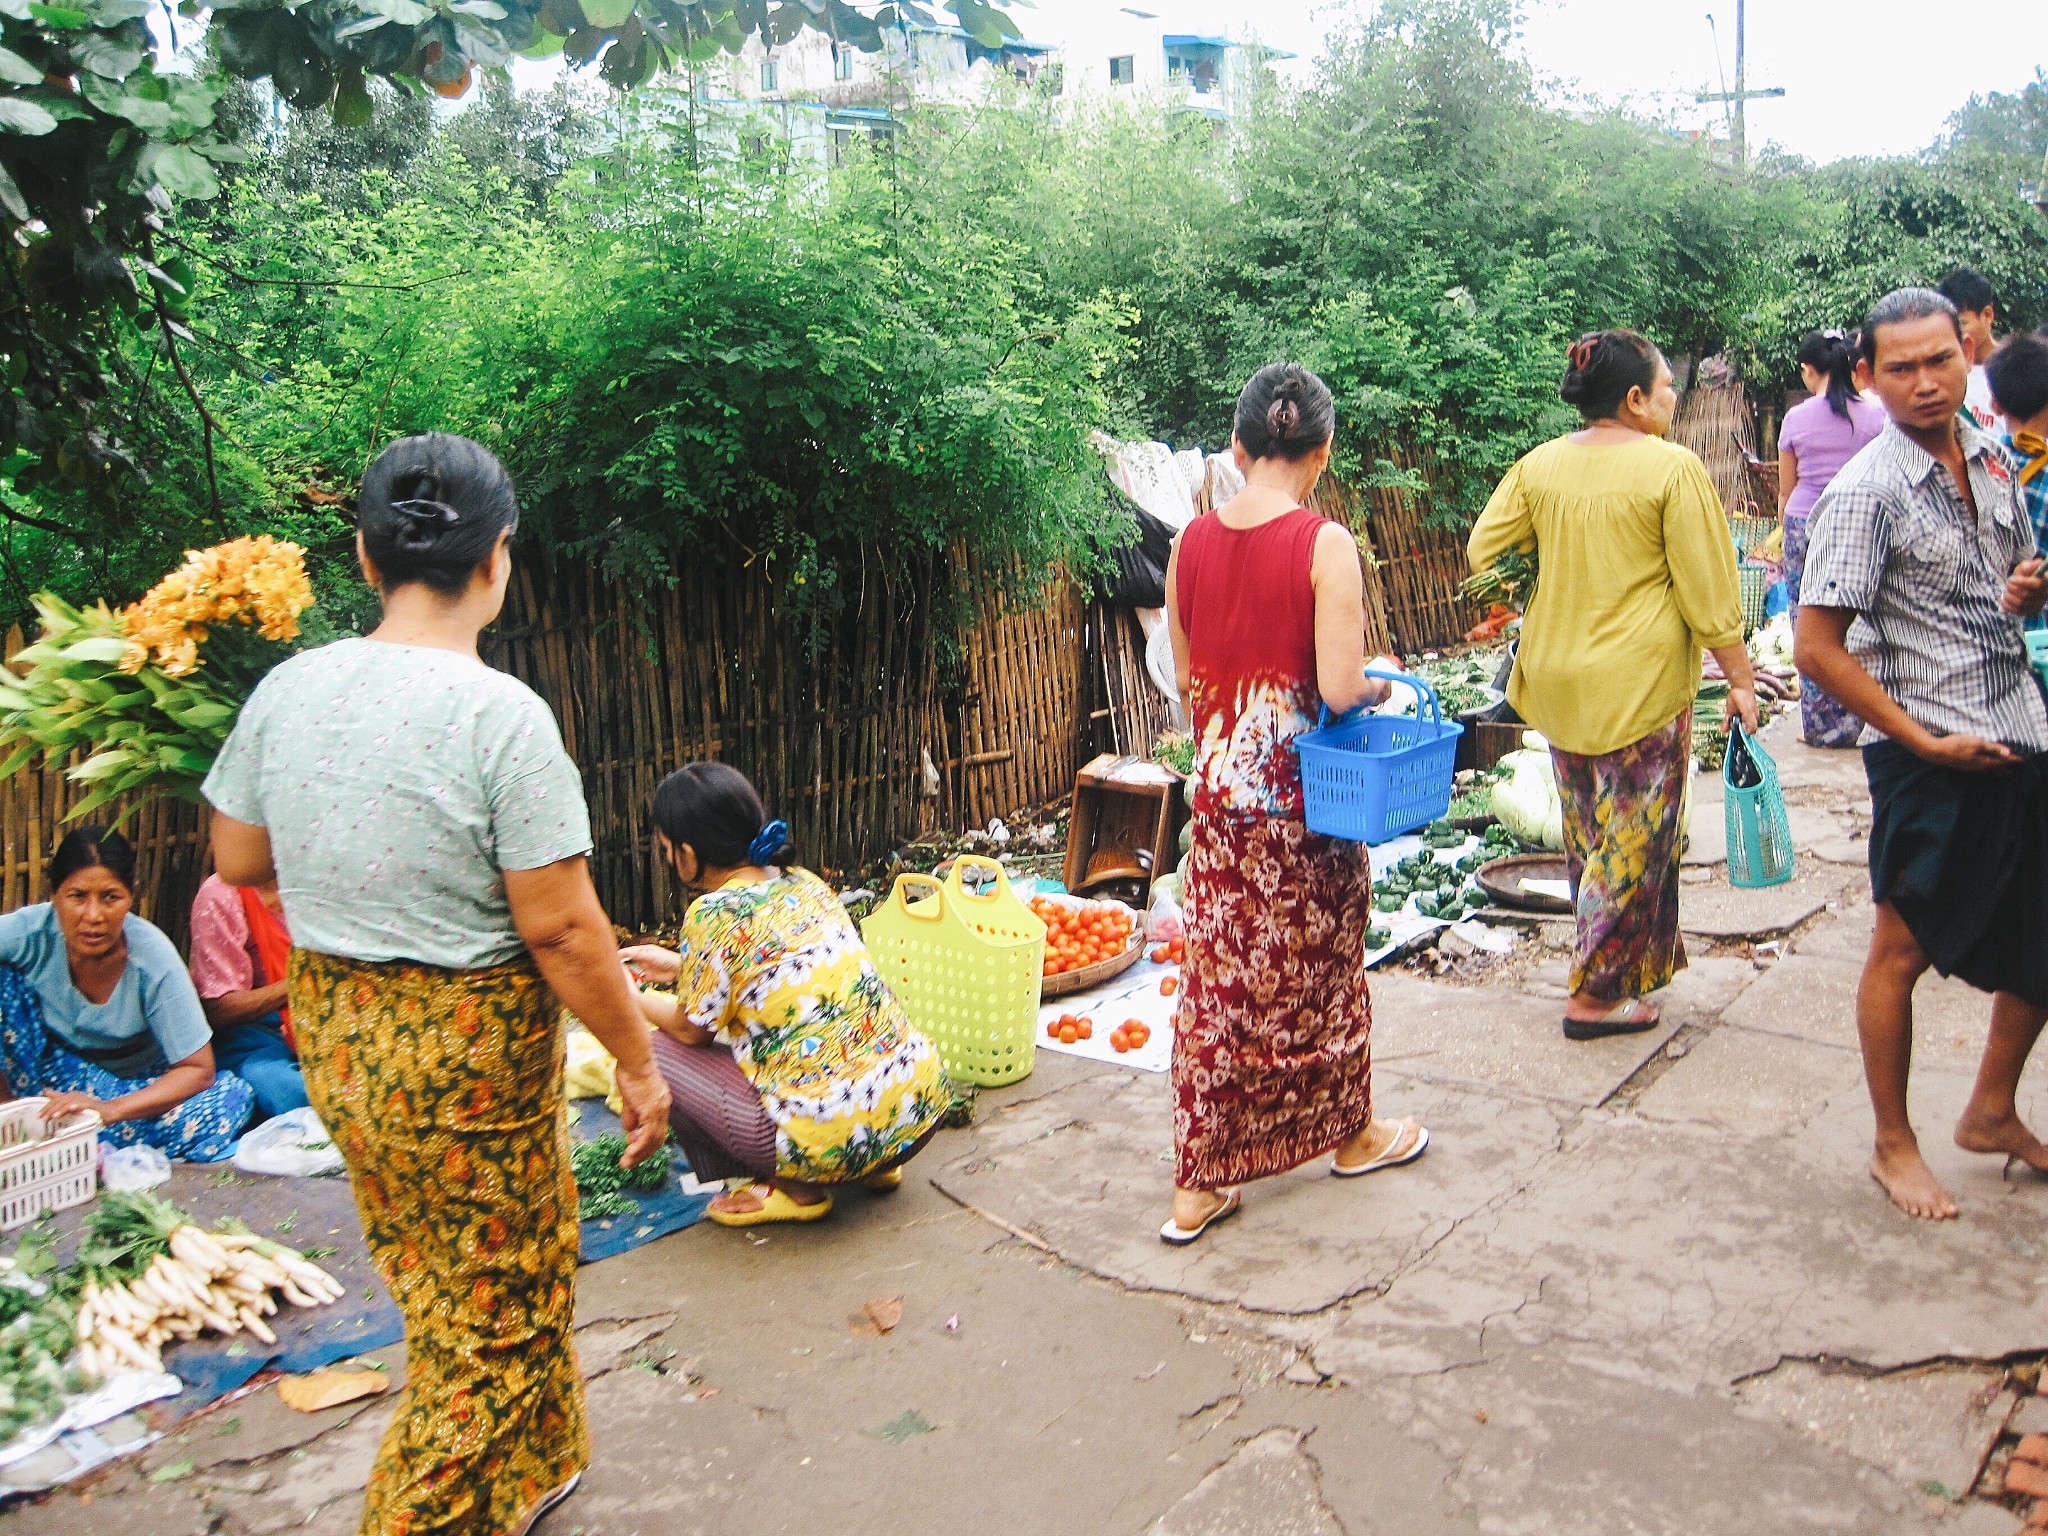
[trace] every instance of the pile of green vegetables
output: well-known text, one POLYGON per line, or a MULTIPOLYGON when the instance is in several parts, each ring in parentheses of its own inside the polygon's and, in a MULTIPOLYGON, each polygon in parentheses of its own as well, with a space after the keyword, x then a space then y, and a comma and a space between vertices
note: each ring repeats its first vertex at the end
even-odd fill
POLYGON ((1705 770, 1718 770, 1724 761, 1728 735, 1725 719, 1729 684, 1723 679, 1709 679, 1702 682, 1695 697, 1692 714, 1693 755, 1705 770))
POLYGON ((1467 579, 1460 588, 1467 598, 1478 604, 1504 603, 1525 612, 1536 586, 1539 570, 1536 551, 1511 550, 1498 557, 1488 569, 1467 579))
POLYGON ((22 1239, 11 1256, 0 1257, 0 1444, 6 1443, 25 1428, 55 1418, 63 1409, 65 1395, 87 1391, 90 1385, 76 1368, 64 1365, 76 1344, 74 1311, 45 1279, 57 1268, 48 1236, 33 1232, 22 1239))
POLYGON ((1439 708, 1444 719, 1454 719, 1468 711, 1481 708, 1496 702, 1497 696, 1489 690, 1499 665, 1499 652, 1491 653, 1476 653, 1416 664, 1412 670, 1427 681, 1437 691, 1439 708))
POLYGON ((1459 860, 1456 867, 1465 874, 1474 874, 1488 862, 1522 853, 1524 849, 1519 839, 1505 827, 1496 822, 1486 828, 1479 847, 1459 860))
POLYGON ((571 1156, 572 1171, 578 1191, 578 1220, 614 1217, 633 1213, 639 1208, 623 1191, 650 1193, 665 1188, 672 1170, 672 1156, 666 1145, 631 1169, 621 1168, 621 1159, 628 1145, 625 1136, 613 1133, 574 1145, 571 1156))
POLYGON ((1391 914, 1406 908, 1412 898, 1415 910, 1422 916, 1454 922, 1491 904, 1484 892, 1469 884, 1469 873, 1459 864, 1446 863, 1427 849, 1400 861, 1376 884, 1375 906, 1379 912, 1391 914))

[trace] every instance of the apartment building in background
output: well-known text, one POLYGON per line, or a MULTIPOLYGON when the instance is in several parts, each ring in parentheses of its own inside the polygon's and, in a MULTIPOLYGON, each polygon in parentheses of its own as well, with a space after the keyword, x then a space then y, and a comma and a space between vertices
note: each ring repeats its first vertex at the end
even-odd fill
POLYGON ((1059 101, 1079 102, 1093 98, 1156 102, 1166 112, 1196 114, 1223 128, 1244 106, 1256 71, 1293 55, 1217 31, 1195 31, 1168 11, 1106 5, 1099 0, 1042 0, 1034 9, 1012 11, 1013 18, 1041 35, 988 47, 956 26, 903 24, 890 33, 882 50, 865 53, 809 31, 775 47, 753 37, 739 55, 722 56, 694 73, 694 89, 701 101, 764 118, 805 158, 836 158, 854 136, 888 131, 895 110, 913 101, 966 104, 984 98, 996 83, 1014 81, 1059 101))

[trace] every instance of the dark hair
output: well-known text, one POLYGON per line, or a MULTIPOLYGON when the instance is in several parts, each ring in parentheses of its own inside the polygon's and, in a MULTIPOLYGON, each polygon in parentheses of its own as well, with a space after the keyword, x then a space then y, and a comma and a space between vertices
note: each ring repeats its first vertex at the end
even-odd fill
POLYGON ((1276 457, 1292 461, 1302 459, 1332 440, 1335 422, 1334 402, 1327 386, 1317 375, 1296 362, 1276 362, 1259 369, 1242 389, 1236 409, 1233 433, 1253 460, 1276 457))
POLYGON ((1986 364, 1991 393, 2003 413, 2016 420, 2029 420, 2048 408, 2048 332, 2021 332, 2009 337, 1986 364))
POLYGON ((655 791, 653 809, 655 825, 674 847, 689 846, 704 867, 731 868, 753 863, 787 863, 795 857, 784 823, 769 821, 755 788, 741 772, 719 762, 692 762, 665 777, 655 791))
POLYGON ((1936 290, 1959 311, 1980 311, 1995 308, 1996 302, 1995 290, 1989 280, 1975 269, 1966 266, 1957 268, 1942 280, 1936 290))
POLYGON ((104 868, 132 893, 135 885, 136 859, 131 845, 121 833, 89 824, 71 831, 60 841, 46 869, 46 887, 53 893, 75 874, 94 868, 104 868))
POLYGON ((1846 419, 1850 416, 1849 404, 1857 395, 1854 379, 1856 356, 1849 339, 1841 330, 1810 331, 1802 341, 1795 357, 1799 364, 1813 368, 1827 378, 1825 396, 1834 413, 1846 419))
POLYGON ((1878 329, 1882 325, 1898 324, 1939 315, 1947 316, 1959 342, 1963 335, 1956 305, 1940 291, 1922 287, 1896 289, 1879 300, 1866 316, 1860 335, 1860 345, 1863 359, 1874 367, 1877 361, 1878 329))
POLYGON ((1559 398, 1578 409, 1586 422, 1612 417, 1635 387, 1647 393, 1653 388, 1661 353, 1646 337, 1629 329, 1608 329, 1585 333, 1567 352, 1567 369, 1558 386, 1559 398))
POLYGON ((513 481, 494 454, 467 437, 429 432, 392 443, 367 469, 359 492, 357 521, 365 549, 388 588, 420 582, 445 595, 460 594, 506 532, 516 529, 519 512, 513 481))

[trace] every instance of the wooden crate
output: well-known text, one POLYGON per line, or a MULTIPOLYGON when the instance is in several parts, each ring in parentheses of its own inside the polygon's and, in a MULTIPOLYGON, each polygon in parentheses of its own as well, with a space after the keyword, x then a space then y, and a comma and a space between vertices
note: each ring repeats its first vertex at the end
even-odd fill
POLYGON ((1171 870, 1178 864, 1179 834, 1188 817, 1180 774, 1144 759, 1103 753, 1081 769, 1076 779, 1063 878, 1069 890, 1079 892, 1086 881, 1089 864, 1099 850, 1122 847, 1149 856, 1150 868, 1145 870, 1141 884, 1148 895, 1152 876, 1171 870))

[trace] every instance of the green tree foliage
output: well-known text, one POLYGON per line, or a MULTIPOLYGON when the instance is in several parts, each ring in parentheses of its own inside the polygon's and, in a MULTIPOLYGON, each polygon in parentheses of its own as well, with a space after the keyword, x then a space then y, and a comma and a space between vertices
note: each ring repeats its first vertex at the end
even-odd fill
MULTIPOLYGON (((188 68, 160 68, 147 0, 0 0, 0 235, 8 239, 7 285, 0 287, 0 368, 8 393, 0 418, 0 467, 23 487, 58 484, 96 496, 102 507, 130 489, 140 464, 122 405, 139 383, 124 367, 126 327, 152 332, 163 363, 189 393, 191 271, 157 240, 179 203, 207 203, 221 193, 221 168, 244 158, 235 136, 248 114, 221 102, 231 80, 266 81, 298 111, 330 111, 339 125, 361 128, 376 116, 371 81, 386 80, 408 97, 464 95, 480 71, 502 70, 516 54, 593 63, 608 84, 626 90, 665 70, 738 49, 752 36, 780 43, 815 28, 858 48, 876 48, 899 16, 929 22, 934 13, 908 0, 867 12, 844 0, 254 0, 183 0, 176 14, 208 29, 188 68)), ((944 9, 987 43, 1018 34, 986 0, 949 0, 944 9)), ((210 486, 219 474, 208 442, 210 486)))
POLYGON ((1565 344, 1584 328, 1629 324, 1682 357, 1734 352, 1757 386, 1790 381, 1792 348, 1809 327, 1854 324, 1882 291, 1969 262, 1993 277, 2012 323, 2048 320, 2048 223, 2016 195, 2048 87, 1972 100, 1926 155, 1815 166, 1780 158, 1738 175, 1706 145, 1615 111, 1558 108, 1528 75, 1502 0, 1392 0, 1342 32, 1305 86, 1265 85, 1230 130, 1142 105, 1076 105, 1024 87, 983 107, 907 109, 893 134, 829 173, 665 82, 628 97, 484 90, 451 117, 395 84, 365 84, 374 108, 365 124, 309 112, 275 129, 241 87, 219 95, 215 117, 253 147, 248 164, 220 161, 221 196, 158 218, 134 297, 141 322, 92 343, 121 439, 148 477, 0 486, 0 576, 17 608, 43 584, 74 598, 130 598, 194 543, 270 530, 308 546, 325 592, 347 587, 346 497, 373 451, 402 432, 433 427, 478 435, 509 459, 530 505, 529 540, 593 556, 624 581, 661 582, 684 560, 766 561, 804 612, 828 619, 862 569, 922 570, 965 543, 1002 565, 1084 560, 1115 524, 1088 442, 1095 429, 1221 448, 1240 381, 1276 356, 1303 357, 1336 389, 1345 472, 1425 489, 1428 516, 1452 524, 1471 515, 1513 457, 1568 424, 1554 390, 1565 344))

